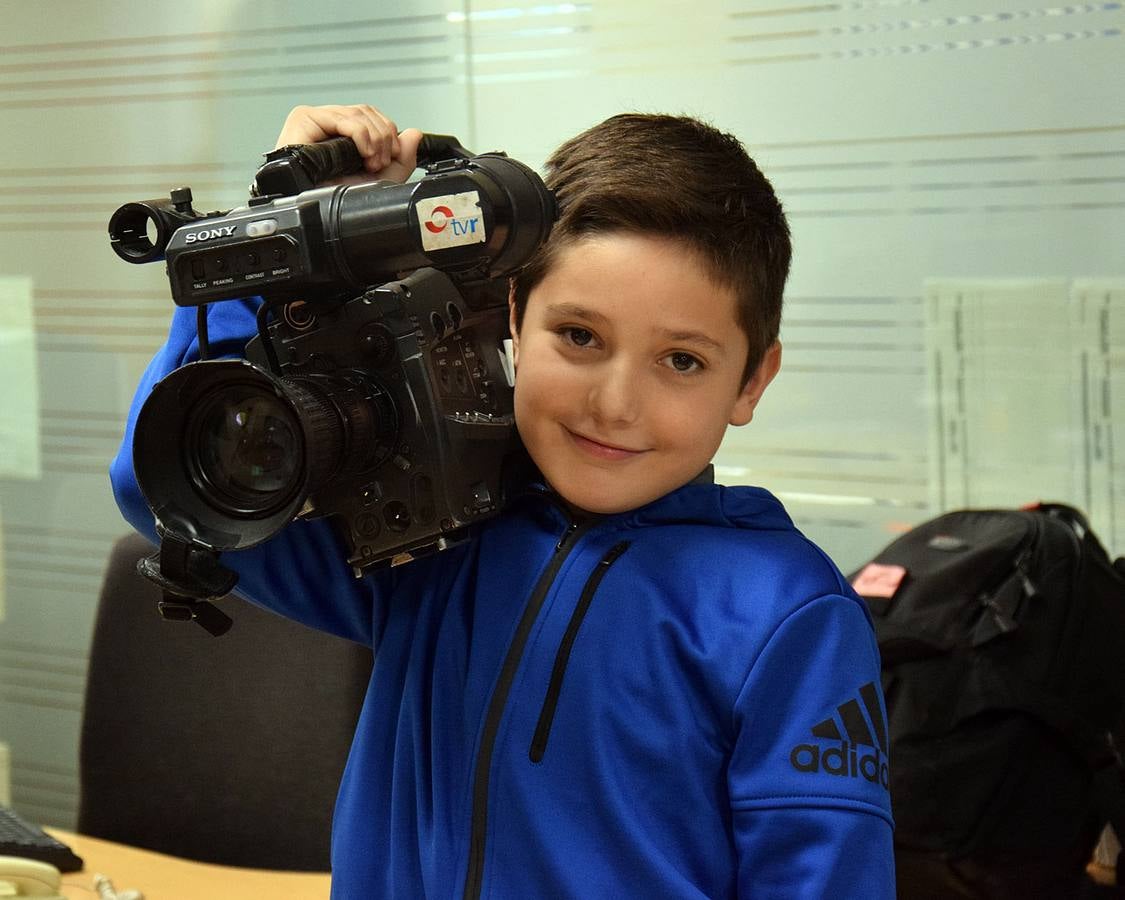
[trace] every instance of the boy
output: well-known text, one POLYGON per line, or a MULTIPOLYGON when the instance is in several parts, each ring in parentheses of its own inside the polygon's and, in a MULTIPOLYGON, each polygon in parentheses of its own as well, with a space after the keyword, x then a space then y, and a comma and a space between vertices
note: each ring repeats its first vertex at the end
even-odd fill
MULTIPOLYGON (((892 897, 894 880, 885 732, 877 652, 866 610, 825 555, 796 531, 778 501, 762 489, 714 486, 709 465, 728 424, 745 425, 781 362, 777 333, 790 252, 787 224, 772 189, 737 141, 693 120, 659 116, 617 116, 561 146, 548 164, 548 183, 557 193, 562 215, 545 249, 511 284, 511 327, 516 359, 516 411, 518 432, 542 476, 470 541, 433 557, 355 580, 325 523, 298 521, 260 548, 224 556, 247 596, 283 614, 375 647, 376 662, 337 803, 333 835, 334 898, 494 897, 892 897)), ((404 178, 412 168, 418 138, 369 107, 300 107, 287 120, 279 145, 348 134, 380 177, 404 178)), ((156 379, 196 356, 193 315, 177 309, 170 338, 143 378, 112 478, 120 505, 135 526, 153 536, 152 519, 136 488, 129 448, 134 415, 156 379)), ((208 310, 212 340, 235 352, 253 331, 253 304, 223 303, 208 310)))

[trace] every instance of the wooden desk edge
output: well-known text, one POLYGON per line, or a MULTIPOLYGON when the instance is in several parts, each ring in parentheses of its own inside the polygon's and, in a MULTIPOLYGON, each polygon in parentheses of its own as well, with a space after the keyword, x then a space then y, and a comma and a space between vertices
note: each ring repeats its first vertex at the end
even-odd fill
POLYGON ((142 891, 146 900, 242 900, 259 897, 275 900, 327 900, 330 890, 330 874, 324 873, 292 872, 223 866, 183 859, 152 851, 52 828, 47 830, 85 860, 83 871, 63 875, 63 896, 71 900, 89 900, 97 894, 92 890, 94 874, 102 874, 112 880, 118 892, 133 888, 142 891))

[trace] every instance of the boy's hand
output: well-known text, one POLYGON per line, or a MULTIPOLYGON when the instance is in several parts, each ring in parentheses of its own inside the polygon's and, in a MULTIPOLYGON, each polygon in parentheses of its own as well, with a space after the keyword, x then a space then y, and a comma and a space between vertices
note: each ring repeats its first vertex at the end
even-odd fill
POLYGON ((369 105, 332 105, 328 106, 297 106, 289 113, 277 141, 277 148, 292 144, 316 143, 335 136, 346 136, 352 139, 364 161, 366 173, 401 183, 408 179, 416 167, 416 153, 423 134, 417 129, 407 129, 399 134, 395 123, 377 109, 369 105))

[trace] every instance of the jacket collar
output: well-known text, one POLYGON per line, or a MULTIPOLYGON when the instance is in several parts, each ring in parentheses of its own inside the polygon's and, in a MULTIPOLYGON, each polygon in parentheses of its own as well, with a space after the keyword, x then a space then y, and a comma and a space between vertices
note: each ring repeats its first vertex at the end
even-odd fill
POLYGON ((561 497, 551 489, 528 458, 529 472, 534 476, 513 500, 523 497, 536 497, 545 502, 537 505, 548 511, 552 518, 559 517, 568 524, 581 520, 596 519, 605 524, 616 522, 629 527, 662 524, 691 523, 759 530, 790 530, 795 526, 778 498, 763 488, 748 486, 722 486, 714 483, 714 467, 710 464, 687 484, 639 508, 617 514, 576 516, 561 497))

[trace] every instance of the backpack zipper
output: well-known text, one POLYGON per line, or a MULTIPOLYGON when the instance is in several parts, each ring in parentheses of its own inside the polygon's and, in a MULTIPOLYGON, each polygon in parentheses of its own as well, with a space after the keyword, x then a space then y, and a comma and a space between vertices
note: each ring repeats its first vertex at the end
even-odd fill
MULTIPOLYGON (((1086 550, 1085 536, 1089 529, 1082 523, 1076 523, 1083 529, 1080 534, 1073 519, 1051 512, 1046 512, 1048 516, 1063 524, 1072 544, 1074 555, 1074 565, 1070 577, 1070 585, 1069 596, 1076 597, 1078 585, 1084 571, 1091 563, 1086 550)), ((1076 641, 1072 641, 1070 658, 1063 660, 1059 652, 1053 653, 1053 662, 1047 675, 1049 683, 1056 683, 1063 672, 1069 671, 1073 664, 1073 654, 1081 652, 1081 647, 1076 641)), ((1076 604, 1072 604, 1067 613, 1063 627, 1058 634, 1057 643, 1060 646, 1067 642, 1071 629, 1075 627, 1076 604)), ((1086 603, 1081 603, 1082 615, 1086 615, 1086 603)))
POLYGON ((1010 633, 1018 628, 1024 605, 1027 600, 1036 596, 1038 592, 1027 571, 1026 564, 1034 549, 1034 539, 1038 539, 1039 531, 1038 526, 1035 522, 1033 539, 1019 554, 1002 580, 988 591, 980 594, 979 603, 991 613, 993 623, 1001 633, 1010 633), (1004 594, 1004 588, 1016 578, 1019 579, 1021 594, 1014 602, 1004 594), (1001 596, 1007 600, 1007 608, 1000 601, 1001 596))
POLYGON ((978 621, 974 628, 970 642, 973 647, 981 646, 1002 634, 1008 634, 1018 629, 1027 599, 1037 596, 1038 592, 1027 571, 1027 565, 1040 541, 1042 531, 1040 523, 1033 512, 1021 511, 1021 515, 1027 525, 1027 532, 1016 548, 1016 557, 1012 562, 1000 567, 1001 577, 990 575, 986 583, 992 585, 978 594, 978 602, 987 613, 989 619, 978 621), (1019 583, 1019 595, 1013 599, 1005 588, 1016 579, 1019 583), (991 624, 991 628, 985 628, 985 620, 991 624))
POLYGON ((582 524, 572 522, 556 544, 552 558, 536 584, 525 608, 505 657, 499 678, 490 699, 474 772, 471 830, 468 869, 463 897, 467 900, 475 900, 479 897, 483 882, 487 825, 490 770, 495 741, 511 687, 533 625, 537 618, 547 594, 560 568, 577 542, 577 537, 596 523, 595 519, 582 524))
POLYGON ((568 662, 578 631, 591 604, 594 594, 608 570, 628 547, 630 543, 622 541, 613 546, 592 571, 584 587, 557 652, 548 688, 529 751, 529 757, 532 763, 539 763, 543 759, 568 662))

